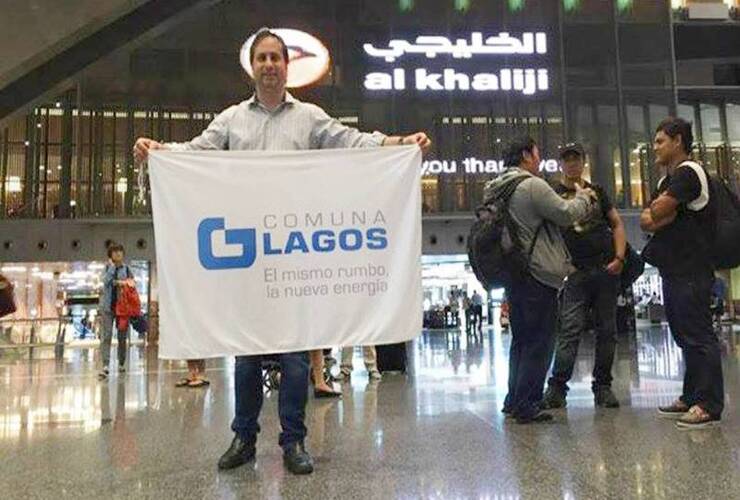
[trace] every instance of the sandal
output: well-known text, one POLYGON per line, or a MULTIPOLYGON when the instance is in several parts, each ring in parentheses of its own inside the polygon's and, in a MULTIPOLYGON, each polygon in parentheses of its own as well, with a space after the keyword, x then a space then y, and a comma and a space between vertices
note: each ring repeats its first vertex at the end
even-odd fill
POLYGON ((188 382, 187 387, 191 388, 195 388, 204 387, 210 385, 210 381, 203 379, 195 379, 188 382))
POLYGON ((185 378, 181 379, 175 383, 175 387, 184 387, 189 385, 192 380, 188 378, 185 378))

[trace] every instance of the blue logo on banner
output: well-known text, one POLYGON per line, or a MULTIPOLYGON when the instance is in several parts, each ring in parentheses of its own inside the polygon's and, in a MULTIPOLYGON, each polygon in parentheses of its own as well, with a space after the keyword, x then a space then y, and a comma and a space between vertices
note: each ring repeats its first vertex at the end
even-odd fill
MULTIPOLYGON (((382 227, 373 227, 368 229, 346 228, 341 230, 321 229, 305 232, 297 230, 291 231, 285 240, 278 240, 272 232, 262 232, 260 240, 261 248, 260 254, 270 258, 275 256, 312 253, 353 252, 364 249, 371 250, 385 250, 388 246, 387 230, 382 227)), ((256 228, 225 229, 225 219, 221 217, 203 219, 197 229, 199 262, 205 269, 214 270, 249 268, 255 263, 258 253, 256 228), (212 234, 217 231, 225 231, 225 240, 227 245, 241 245, 241 255, 218 257, 213 254, 212 234)))
POLYGON ((255 228, 225 230, 225 238, 226 244, 233 245, 238 244, 242 246, 242 251, 240 256, 216 257, 213 253, 211 233, 225 229, 225 218, 207 218, 200 223, 198 229, 198 250, 200 262, 205 269, 214 270, 248 268, 253 265, 257 257, 256 240, 256 232, 255 228))

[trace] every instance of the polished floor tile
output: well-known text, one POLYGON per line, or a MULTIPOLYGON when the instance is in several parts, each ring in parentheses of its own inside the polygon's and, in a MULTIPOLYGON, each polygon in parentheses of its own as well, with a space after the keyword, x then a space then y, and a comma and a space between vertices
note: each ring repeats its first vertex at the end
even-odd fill
POLYGON ((618 410, 594 409, 590 388, 593 346, 588 337, 581 346, 567 409, 556 411, 552 424, 521 426, 503 418, 500 410, 506 390, 509 335, 496 330, 485 331, 481 342, 452 331, 426 332, 411 345, 409 375, 387 374, 381 382, 369 382, 358 350, 352 382, 342 384, 343 400, 310 400, 307 411, 308 447, 317 462, 315 474, 296 478, 284 472, 278 441, 277 394, 268 394, 261 421, 262 427, 256 462, 229 472, 219 472, 214 464, 231 440, 229 425, 233 409, 233 360, 209 360, 209 389, 185 389, 173 387, 185 370, 184 363, 157 360, 155 349, 131 348, 129 372, 99 382, 95 370, 99 352, 95 348, 14 350, 0 351, 0 498, 97 498, 394 499, 539 499, 662 498, 721 499, 740 498, 740 420, 737 401, 740 396, 740 332, 728 330, 722 333, 727 407, 721 427, 702 431, 678 431, 672 422, 657 419, 654 408, 673 399, 681 387, 682 356, 665 328, 645 326, 632 338, 619 339, 614 388, 623 406, 618 410))

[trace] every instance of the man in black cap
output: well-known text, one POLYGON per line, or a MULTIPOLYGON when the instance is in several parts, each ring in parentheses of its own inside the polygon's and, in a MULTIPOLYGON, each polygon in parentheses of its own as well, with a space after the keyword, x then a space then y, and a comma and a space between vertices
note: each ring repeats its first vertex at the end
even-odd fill
POLYGON ((555 359, 552 373, 543 402, 544 408, 562 408, 566 406, 567 383, 572 376, 580 338, 587 327, 589 316, 593 310, 596 330, 595 360, 592 385, 596 406, 615 408, 620 405, 611 389, 612 376, 611 371, 615 353, 616 339, 616 305, 618 292, 619 276, 623 269, 626 250, 626 234, 622 220, 603 189, 584 180, 585 154, 583 146, 577 143, 570 143, 560 148, 563 176, 554 188, 562 197, 569 199, 575 196, 576 188, 591 188, 599 199, 594 209, 583 219, 562 231, 576 271, 567 278, 561 299, 555 359))

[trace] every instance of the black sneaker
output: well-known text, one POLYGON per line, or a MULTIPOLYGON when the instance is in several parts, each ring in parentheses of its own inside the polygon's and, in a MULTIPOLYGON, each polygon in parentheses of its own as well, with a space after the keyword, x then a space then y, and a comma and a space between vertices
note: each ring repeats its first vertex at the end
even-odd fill
POLYGON ((689 407, 679 399, 668 406, 664 406, 658 407, 658 413, 660 417, 671 419, 679 419, 685 415, 689 411, 689 407))
POLYGON ((595 404, 598 407, 613 408, 617 408, 620 406, 619 402, 609 386, 600 386, 593 389, 594 394, 595 404))
POLYGON ((549 385, 544 395, 540 406, 543 409, 555 409, 564 408, 567 406, 566 395, 566 391, 559 387, 553 385, 549 385))
POLYGON ((525 417, 517 416, 516 419, 517 424, 522 424, 541 423, 553 421, 553 417, 550 413, 540 412, 530 417, 525 417))
POLYGON ((252 461, 256 455, 256 439, 243 440, 237 435, 235 435, 229 448, 220 458, 218 464, 218 468, 222 470, 227 470, 235 468, 252 461))
POLYGON ((305 449, 303 442, 299 442, 297 443, 292 443, 284 447, 283 458, 284 465, 290 472, 296 475, 302 475, 311 474, 314 470, 312 458, 305 449))

